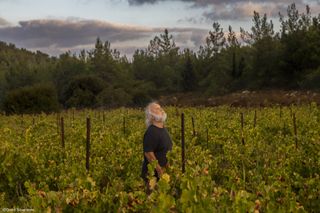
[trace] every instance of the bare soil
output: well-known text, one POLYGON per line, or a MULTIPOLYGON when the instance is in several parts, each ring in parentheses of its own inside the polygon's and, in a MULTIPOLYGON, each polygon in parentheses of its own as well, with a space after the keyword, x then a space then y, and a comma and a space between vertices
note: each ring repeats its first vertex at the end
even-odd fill
POLYGON ((161 96, 159 99, 160 103, 165 105, 184 106, 212 106, 227 105, 237 107, 260 107, 280 105, 284 106, 295 105, 305 105, 309 104, 313 102, 320 104, 320 92, 312 91, 294 91, 274 90, 252 91, 245 90, 220 96, 212 96, 208 97, 203 94, 199 93, 180 93, 168 96, 161 96))

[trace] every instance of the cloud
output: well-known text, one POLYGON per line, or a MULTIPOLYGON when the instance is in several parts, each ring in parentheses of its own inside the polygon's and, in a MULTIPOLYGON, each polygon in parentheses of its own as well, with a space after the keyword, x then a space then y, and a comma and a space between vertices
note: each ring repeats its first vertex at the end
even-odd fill
POLYGON ((207 11, 203 13, 203 16, 208 20, 244 20, 251 19, 254 11, 258 12, 262 15, 263 14, 267 14, 268 17, 278 17, 279 12, 283 13, 281 14, 286 14, 287 6, 280 3, 263 4, 250 2, 245 4, 243 3, 238 3, 231 6, 220 5, 216 5, 213 9, 212 11, 207 11))
POLYGON ((3 26, 7 26, 11 24, 6 20, 5 19, 0 17, 0 27, 3 26))
MULTIPOLYGON (((187 48, 191 49, 195 49, 199 48, 199 46, 204 44, 205 40, 205 38, 208 34, 209 30, 200 29, 194 28, 168 28, 169 33, 172 34, 175 41, 177 45, 178 46, 182 49, 187 48)), ((163 30, 160 31, 163 32, 163 30)))
MULTIPOLYGON (((260 15, 267 14, 268 18, 273 18, 278 19, 280 13, 286 16, 288 7, 293 2, 285 1, 278 2, 274 1, 262 2, 258 1, 244 2, 246 1, 241 2, 239 1, 232 4, 226 3, 225 4, 221 3, 222 4, 209 5, 207 10, 203 12, 202 16, 207 22, 218 21, 246 21, 252 19, 254 11, 259 12, 260 15)), ((313 2, 309 0, 308 2, 303 2, 300 1, 296 2, 296 7, 300 13, 305 13, 307 3, 310 6, 312 15, 316 15, 320 13, 320 5, 313 2)), ((203 22, 200 18, 199 23, 203 22)), ((195 21, 191 19, 193 23, 195 21)))
MULTIPOLYGON (((267 1, 263 0, 238 0, 231 0, 227 1, 223 0, 127 0, 130 6, 131 5, 136 5, 149 4, 153 4, 168 1, 178 1, 188 3, 193 3, 194 6, 199 6, 218 5, 226 5, 226 4, 230 5, 236 3, 247 3, 251 2, 256 3, 267 3, 265 2, 272 3, 277 3, 280 1, 278 0, 271 0, 267 1)), ((291 4, 292 2, 292 0, 282 0, 281 3, 286 4, 291 4)), ((303 0, 297 0, 295 1, 297 4, 302 3, 303 0)), ((308 0, 311 1, 320 1, 318 0, 308 0)))
MULTIPOLYGON (((255 0, 251 1, 247 0, 231 0, 227 1, 223 0, 171 0, 170 1, 179 1, 183 3, 187 3, 191 4, 191 8, 201 8, 206 11, 204 11, 201 18, 187 17, 183 19, 178 20, 178 22, 182 22, 199 23, 203 22, 203 18, 208 22, 223 20, 246 20, 251 19, 253 15, 253 11, 256 11, 262 14, 266 13, 269 17, 274 18, 278 18, 279 11, 283 14, 287 14, 287 7, 293 3, 292 0, 271 0, 267 1, 263 0, 255 0)), ((320 13, 319 6, 320 0, 294 0, 295 3, 300 12, 304 12, 306 4, 310 4, 312 13, 316 14, 320 13)), ((169 1, 169 0, 126 0, 130 3, 128 4, 138 6, 144 4, 154 4, 166 1, 169 1)))
POLYGON ((111 42, 122 41, 130 39, 136 39, 148 35, 151 29, 126 25, 115 24, 106 22, 91 20, 32 20, 30 21, 20 21, 18 26, 4 28, 0 29, 0 39, 5 40, 12 40, 17 42, 21 41, 28 47, 44 47, 46 46, 69 47, 81 44, 87 44, 91 43, 98 37, 104 38, 111 42))
MULTIPOLYGON (((29 49, 42 51, 52 55, 57 55, 68 50, 77 52, 82 49, 89 49, 93 48, 97 37, 100 37, 102 41, 109 41, 112 48, 120 49, 121 53, 128 54, 133 53, 135 49, 146 48, 153 37, 163 32, 164 28, 155 28, 127 25, 112 23, 103 21, 91 20, 83 20, 75 18, 71 18, 66 20, 54 20, 50 19, 38 20, 20 21, 18 26, 9 26, 0 28, 0 40, 10 43, 14 43, 19 47, 23 47, 29 49)), ((177 37, 177 43, 185 44, 189 44, 193 47, 200 42, 207 32, 205 30, 194 28, 169 28, 169 33, 177 37)))
POLYGON ((153 4, 157 2, 159 2, 159 0, 128 0, 129 5, 138 5, 147 4, 145 3, 149 4, 153 4))

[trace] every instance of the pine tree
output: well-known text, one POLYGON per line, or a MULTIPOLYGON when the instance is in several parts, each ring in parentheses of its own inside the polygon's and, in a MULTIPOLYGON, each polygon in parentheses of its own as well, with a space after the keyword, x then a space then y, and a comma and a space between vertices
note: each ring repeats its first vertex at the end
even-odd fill
POLYGON ((195 89, 196 83, 196 79, 192 62, 190 55, 189 49, 188 51, 187 49, 186 58, 186 59, 183 71, 182 70, 183 90, 186 91, 191 91, 195 89))

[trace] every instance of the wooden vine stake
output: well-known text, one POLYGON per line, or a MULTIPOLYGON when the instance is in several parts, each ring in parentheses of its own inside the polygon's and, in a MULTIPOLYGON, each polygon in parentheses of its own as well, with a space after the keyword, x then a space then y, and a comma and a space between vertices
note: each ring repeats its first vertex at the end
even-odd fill
POLYGON ((207 127, 206 130, 206 140, 207 138, 206 142, 208 142, 206 144, 208 150, 208 148, 209 134, 209 131, 207 127))
POLYGON ((192 124, 193 132, 193 136, 194 138, 196 134, 195 129, 195 120, 193 116, 192 119, 192 124))
POLYGON ((89 167, 90 151, 90 136, 91 126, 91 122, 89 117, 87 117, 86 122, 87 131, 86 144, 86 170, 89 171, 89 167))
POLYGON ((57 130, 57 134, 60 134, 60 128, 61 130, 60 123, 60 114, 57 114, 56 117, 56 122, 57 130))
POLYGON ((298 143, 297 132, 296 119, 296 115, 297 114, 293 113, 293 122, 294 128, 295 142, 296 150, 298 147, 298 143))
POLYGON ((243 145, 245 145, 244 136, 243 130, 244 126, 244 119, 243 112, 240 113, 241 121, 241 140, 243 145))
POLYGON ((123 132, 125 136, 126 134, 126 119, 124 115, 123 120, 123 132))
POLYGON ((181 151, 182 155, 182 173, 186 172, 185 171, 185 128, 184 117, 184 113, 182 113, 181 116, 181 143, 182 153, 181 151))
POLYGON ((64 119, 62 116, 60 120, 60 125, 61 139, 62 148, 65 148, 65 140, 64 125, 64 119))

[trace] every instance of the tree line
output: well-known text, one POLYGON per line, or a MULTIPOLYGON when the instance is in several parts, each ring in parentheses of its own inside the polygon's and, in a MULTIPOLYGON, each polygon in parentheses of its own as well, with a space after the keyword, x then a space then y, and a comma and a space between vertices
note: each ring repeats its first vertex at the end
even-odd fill
POLYGON ((254 12, 250 32, 240 28, 240 37, 230 25, 226 33, 218 22, 214 22, 207 36, 204 44, 196 51, 177 47, 172 36, 167 29, 150 41, 147 48, 136 50, 130 61, 117 50, 111 48, 110 43, 97 38, 94 49, 89 51, 82 50, 79 55, 73 54, 69 51, 57 57, 52 57, 39 51, 33 52, 16 48, 14 44, 0 43, 0 95, 1 109, 7 113, 30 113, 58 111, 64 108, 94 108, 98 107, 109 108, 124 106, 140 106, 161 95, 167 95, 186 92, 198 92, 208 96, 224 94, 238 90, 283 89, 305 89, 320 90, 320 15, 312 17, 310 7, 306 6, 305 12, 300 13, 294 3, 288 6, 287 15, 279 14, 280 30, 276 32, 272 21, 267 16, 254 12))

